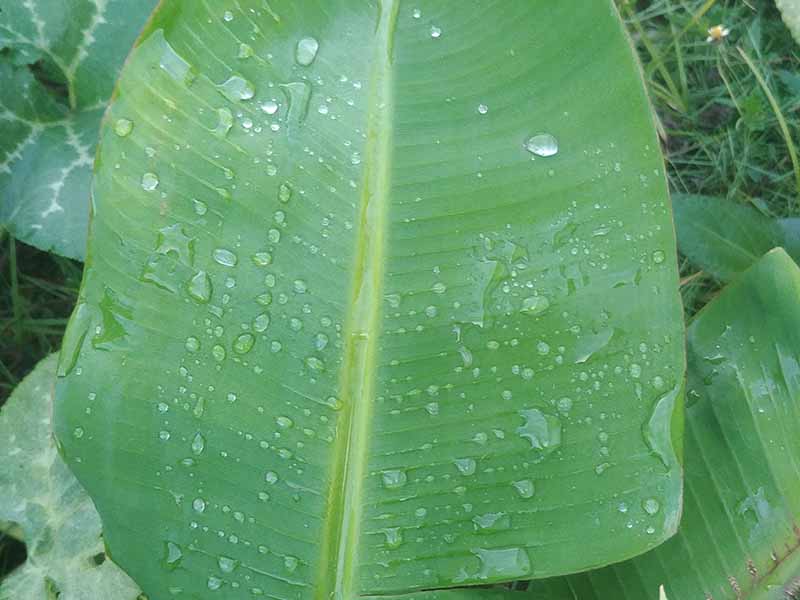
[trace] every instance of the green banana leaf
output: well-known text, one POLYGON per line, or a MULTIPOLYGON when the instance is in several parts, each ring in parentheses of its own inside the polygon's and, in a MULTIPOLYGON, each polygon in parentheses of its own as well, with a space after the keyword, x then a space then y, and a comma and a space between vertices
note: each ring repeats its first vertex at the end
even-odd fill
POLYGON ((155 4, 156 0, 73 0, 56 2, 41 0, 0 0, 0 225, 19 239, 43 249, 76 259, 84 259, 89 214, 91 169, 100 122, 125 56, 155 4))
MULTIPOLYGON (((792 600, 800 587, 800 529, 797 522, 800 511, 800 299, 800 269, 782 249, 773 250, 730 285, 697 315, 688 330, 689 378, 686 415, 686 471, 685 510, 678 534, 660 547, 633 560, 585 574, 531 583, 528 593, 509 593, 508 599, 564 600, 657 599, 660 584, 664 586, 668 600, 692 600, 696 598, 766 600, 792 600)), ((620 503, 620 508, 636 527, 635 506, 620 503)))
POLYGON ((140 592, 128 576, 104 556, 100 518, 90 499, 59 456, 51 432, 51 419, 57 360, 53 355, 42 360, 14 391, 0 413, 0 518, 3 524, 13 523, 27 547, 27 561, 0 581, 0 600, 94 600, 138 600, 140 592))
POLYGON ((673 228, 658 142, 632 50, 611 1, 591 2, 577 12, 570 3, 458 1, 169 1, 157 10, 124 69, 100 137, 89 254, 80 300, 65 337, 57 386, 56 431, 67 460, 98 506, 110 555, 154 598, 339 598, 475 585, 564 574, 633 557, 673 536, 681 516, 684 341, 673 228), (616 509, 621 501, 635 508, 636 526, 616 509))

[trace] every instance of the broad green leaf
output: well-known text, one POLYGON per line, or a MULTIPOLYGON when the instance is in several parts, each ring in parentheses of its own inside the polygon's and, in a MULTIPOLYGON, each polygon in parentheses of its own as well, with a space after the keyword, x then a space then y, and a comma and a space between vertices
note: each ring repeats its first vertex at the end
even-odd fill
POLYGON ((90 198, 90 178, 99 124, 121 65, 147 16, 155 5, 155 0, 0 0, 0 225, 24 242, 71 258, 84 259, 90 198))
POLYGON ((22 539, 27 545, 28 560, 0 583, 0 600, 38 600, 45 599, 74 600, 100 599, 107 600, 135 600, 140 594, 128 576, 109 560, 105 559, 100 519, 90 499, 59 456, 51 434, 51 419, 54 383, 56 378, 56 355, 45 359, 18 386, 0 412, 0 520, 18 525, 22 539))
POLYGON ((720 198, 677 194, 672 197, 679 250, 696 265, 723 282, 728 281, 752 265, 764 254, 775 247, 783 245, 786 237, 779 222, 760 213, 753 208, 720 198))
MULTIPOLYGON (((509 595, 509 600, 527 598, 655 600, 663 583, 668 599, 794 599, 800 580, 800 532, 796 523, 800 512, 800 345, 800 269, 782 249, 773 250, 726 288, 700 312, 688 329, 689 381, 686 421, 686 473, 685 510, 678 534, 660 547, 633 560, 591 573, 533 583, 526 595, 509 595)), ((620 503, 619 508, 633 528, 648 516, 649 506, 620 503)))
POLYGON ((796 42, 800 45, 800 1, 796 0, 776 0, 776 4, 780 11, 784 22, 791 32, 796 42))
POLYGON ((172 0, 163 3, 126 65, 101 138, 94 188, 95 209, 85 283, 61 353, 57 430, 70 464, 97 502, 111 553, 151 597, 340 598, 489 583, 567 573, 635 556, 674 534, 681 511, 681 387, 684 369, 683 330, 671 218, 658 143, 633 53, 611 2, 591 2, 577 12, 567 3, 478 1, 294 2, 172 0), (630 529, 616 505, 658 501, 661 509, 630 529))

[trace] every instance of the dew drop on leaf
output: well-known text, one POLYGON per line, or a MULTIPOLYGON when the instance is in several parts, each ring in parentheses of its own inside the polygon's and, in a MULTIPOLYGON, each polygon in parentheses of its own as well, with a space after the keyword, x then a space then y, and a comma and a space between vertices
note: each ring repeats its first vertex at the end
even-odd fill
POLYGON ((304 37, 298 41, 295 53, 295 58, 298 64, 302 66, 308 66, 312 64, 316 58, 319 47, 319 43, 314 37, 304 37))
POLYGON ((147 172, 142 176, 141 183, 141 187, 146 191, 153 191, 158 187, 159 183, 159 179, 157 175, 151 172, 147 172))
POLYGON ((125 118, 120 118, 115 122, 114 126, 114 130, 115 134, 121 137, 126 137, 132 132, 133 128, 133 121, 125 118))
POLYGON ((525 143, 525 149, 536 156, 545 157, 549 157, 558 153, 558 142, 554 136, 550 134, 545 133, 543 134, 539 134, 529 138, 525 143))

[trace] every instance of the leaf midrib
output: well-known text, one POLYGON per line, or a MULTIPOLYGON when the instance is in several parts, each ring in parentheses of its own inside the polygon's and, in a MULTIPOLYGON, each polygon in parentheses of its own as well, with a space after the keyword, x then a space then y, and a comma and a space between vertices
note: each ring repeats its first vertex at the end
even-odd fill
POLYGON ((384 257, 390 178, 392 126, 392 56, 395 27, 400 0, 384 0, 379 2, 379 20, 375 32, 374 53, 371 72, 367 120, 367 138, 364 155, 354 266, 346 321, 344 359, 340 377, 339 395, 344 407, 334 448, 331 478, 332 484, 321 547, 320 571, 315 588, 315 597, 319 600, 345 600, 355 596, 361 517, 361 504, 374 391, 376 354, 385 263, 384 257))

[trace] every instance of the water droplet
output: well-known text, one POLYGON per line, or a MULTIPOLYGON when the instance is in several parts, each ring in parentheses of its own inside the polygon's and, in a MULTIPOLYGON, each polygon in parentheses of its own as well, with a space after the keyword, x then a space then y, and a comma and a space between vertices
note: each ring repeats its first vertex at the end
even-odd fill
POLYGON ((652 255, 653 261, 656 264, 660 264, 664 262, 666 257, 665 253, 664 252, 660 250, 655 250, 652 255))
POLYGON ((543 313, 549 308, 550 304, 548 299, 543 296, 531 296, 524 299, 522 305, 521 312, 531 316, 535 316, 543 313))
POLYGON ((125 118, 120 118, 115 122, 114 127, 114 133, 120 137, 124 137, 129 136, 133 129, 133 121, 125 118))
POLYGON ((221 579, 215 576, 209 576, 207 580, 207 586, 209 590, 215 591, 220 589, 223 583, 221 579))
POLYGON ((229 109, 225 108, 220 108, 217 110, 218 122, 216 127, 213 132, 220 137, 226 137, 233 125, 233 115, 229 109))
POLYGON ((530 498, 534 496, 535 492, 535 486, 531 480, 526 479, 513 482, 512 484, 518 493, 522 498, 530 498))
POLYGON ((594 334, 587 334, 582 336, 578 341, 575 348, 576 355, 574 361, 578 365, 586 362, 596 353, 608 345, 614 334, 614 329, 609 327, 594 334))
POLYGON ((293 282, 293 288, 296 293, 303 294, 307 292, 307 285, 305 281, 300 279, 298 279, 293 282))
POLYGON ((222 248, 218 248, 213 251, 213 257, 216 262, 221 265, 225 266, 232 267, 236 265, 238 261, 238 257, 232 251, 222 248))
POLYGON ((252 260, 255 265, 260 267, 269 266, 272 262, 273 258, 271 254, 267 252, 257 252, 252 256, 252 260))
POLYGON ((480 560, 480 570, 475 574, 471 576, 465 574, 466 578, 474 578, 480 580, 493 580, 502 581, 522 578, 530 573, 531 569, 530 559, 523 548, 510 548, 488 549, 479 548, 471 551, 480 560))
POLYGON ((253 327, 254 331, 260 333, 265 331, 269 326, 270 322, 270 317, 268 313, 262 313, 254 318, 253 323, 253 327))
POLYGON ((289 573, 293 572, 297 569, 299 562, 298 558, 288 555, 284 557, 284 566, 289 573))
POLYGON ((200 200, 194 199, 192 200, 194 211, 198 216, 202 216, 206 214, 208 210, 207 204, 200 200))
POLYGON ((325 366, 323 361, 316 357, 311 356, 306 359, 306 365, 312 370, 320 372, 325 370, 325 366))
POLYGON ((141 187, 146 191, 153 191, 158 187, 159 183, 159 179, 157 175, 151 172, 147 172, 142 176, 141 183, 141 187))
POLYGON ((225 573, 230 573, 234 571, 238 565, 237 561, 231 558, 224 556, 220 556, 218 559, 218 564, 221 571, 225 573))
POLYGON ((407 483, 407 476, 405 472, 400 470, 387 470, 382 473, 382 478, 383 486, 388 489, 394 489, 402 487, 407 483))
POLYGON ((319 47, 319 43, 314 37, 304 37, 298 41, 295 53, 295 58, 298 64, 302 66, 308 66, 312 64, 316 58, 319 47))
POLYGON ((645 512, 649 515, 654 515, 658 513, 660 509, 660 504, 655 498, 650 498, 643 501, 642 506, 645 512))
POLYGON ((240 59, 246 59, 251 57, 254 55, 254 51, 252 47, 245 43, 240 43, 237 57, 240 59))
POLYGON ((196 76, 195 72, 189 63, 181 56, 176 51, 165 39, 163 30, 159 29, 153 34, 153 38, 161 45, 162 51, 159 64, 162 69, 170 75, 173 79, 186 85, 191 85, 196 76))
POLYGON ((472 520, 475 530, 479 533, 490 533, 494 531, 509 529, 510 527, 510 517, 505 513, 499 512, 497 513, 487 513, 483 515, 476 515, 472 520))
POLYGON ((279 85, 285 91, 289 102, 289 110, 288 121, 291 123, 302 123, 306 118, 311 95, 311 85, 305 81, 298 81, 279 85))
POLYGON ((192 441, 191 446, 192 452, 196 455, 201 455, 205 448, 205 439, 203 435, 198 432, 194 437, 192 441))
POLYGON ((414 8, 412 12, 412 17, 415 19, 417 19, 421 18, 422 14, 421 10, 417 8, 414 8))
POLYGON ((539 354, 543 356, 549 354, 550 350, 550 345, 543 341, 541 341, 537 343, 537 350, 539 354))
POLYGON ((267 471, 265 475, 265 481, 269 484, 274 485, 278 480, 278 474, 273 471, 267 471))
POLYGON ((668 471, 673 470, 680 472, 680 467, 672 440, 671 424, 680 389, 676 388, 661 396, 654 404, 650 418, 645 424, 642 430, 644 441, 649 450, 656 455, 668 471))
POLYGON ((168 540, 165 545, 165 554, 164 561, 167 568, 171 570, 177 568, 183 556, 182 550, 180 546, 168 540))
POLYGON ((525 143, 525 149, 533 154, 542 157, 549 157, 558 153, 558 143, 556 139, 553 135, 545 133, 536 135, 528 139, 525 143))
POLYGON ((229 22, 233 20, 234 16, 231 11, 227 10, 223 13, 223 17, 224 21, 229 22))
POLYGON ((294 424, 290 418, 284 416, 280 416, 276 418, 276 423, 280 428, 285 429, 291 428, 294 424))
POLYGON ((485 104, 479 104, 477 109, 479 114, 480 114, 484 115, 488 113, 488 106, 485 104))
POLYGON ((208 303, 211 297, 213 288, 210 278, 205 271, 199 271, 192 277, 187 286, 187 291, 190 297, 200 303, 208 303))
POLYGON ((236 337, 233 343, 233 350, 238 354, 245 354, 249 352, 253 347, 255 343, 255 338, 252 334, 248 333, 243 333, 236 337))
POLYGON ((439 294, 443 294, 446 292, 447 288, 445 284, 441 282, 437 282, 432 286, 432 290, 436 293, 439 294))
POLYGON ((455 459, 454 463, 457 468, 461 474, 467 476, 472 475, 475 473, 477 465, 475 460, 471 458, 458 458, 460 459, 455 459))
POLYGON ((280 184, 278 191, 278 197, 281 203, 287 203, 290 201, 293 192, 292 188, 289 184, 284 182, 280 184))
POLYGON ((184 346, 186 350, 190 352, 197 352, 200 348, 200 341, 195 336, 191 336, 186 339, 184 346))
POLYGON ((279 106, 274 100, 270 100, 263 103, 260 108, 265 113, 269 115, 273 115, 277 113, 279 106))
POLYGON ((641 376, 642 370, 641 366, 638 363, 634 363, 630 365, 629 369, 629 373, 631 377, 637 379, 641 376))
POLYGON ((520 416, 526 421, 525 424, 517 428, 517 433, 522 437, 528 439, 532 448, 542 451, 543 454, 549 454, 558 448, 561 444, 561 438, 562 428, 560 420, 554 416, 546 414, 537 409, 529 409, 519 411, 520 416))
POLYGON ((225 360, 227 353, 225 349, 222 345, 217 344, 212 347, 212 355, 217 362, 221 362, 225 360))
POLYGON ((434 25, 432 25, 430 30, 430 34, 431 38, 436 39, 440 38, 442 34, 442 29, 434 25))
POLYGON ((73 431, 73 436, 77 439, 81 439, 84 435, 84 429, 81 427, 75 427, 73 431))
POLYGON ((206 506, 206 502, 201 498, 195 498, 192 503, 192 507, 195 512, 202 513, 205 511, 206 506))
POLYGON ((228 99, 235 102, 236 101, 248 100, 254 97, 255 93, 255 89, 252 83, 238 74, 234 74, 223 83, 217 86, 217 89, 228 99))
POLYGON ((396 548, 403 544, 403 539, 402 530, 398 527, 394 527, 382 529, 386 539, 386 543, 387 547, 392 548, 396 548))

